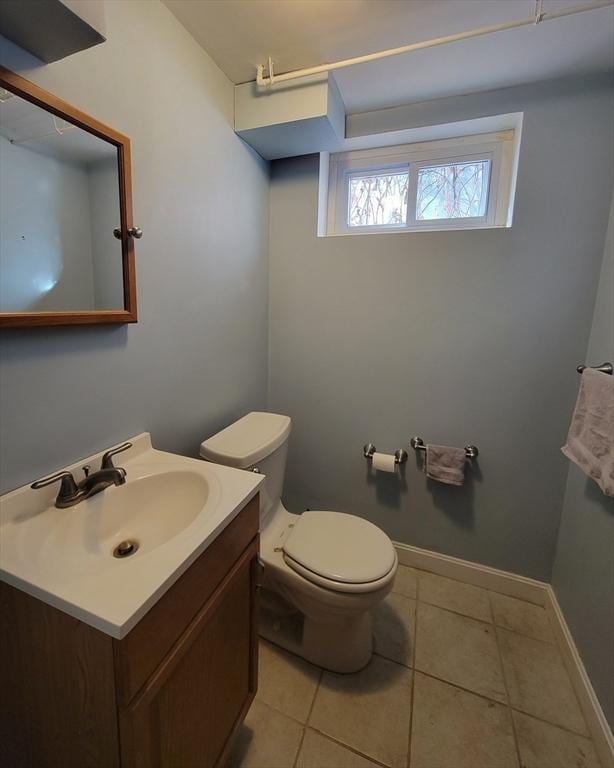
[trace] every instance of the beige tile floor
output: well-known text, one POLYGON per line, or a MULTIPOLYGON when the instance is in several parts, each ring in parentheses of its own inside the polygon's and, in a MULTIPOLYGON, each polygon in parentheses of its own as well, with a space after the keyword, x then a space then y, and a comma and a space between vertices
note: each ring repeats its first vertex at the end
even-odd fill
POLYGON ((545 610, 539 606, 436 575, 400 566, 393 591, 375 615, 375 654, 367 668, 353 675, 339 675, 320 669, 268 643, 261 642, 259 691, 234 746, 227 768, 479 768, 601 768, 554 639, 545 610))

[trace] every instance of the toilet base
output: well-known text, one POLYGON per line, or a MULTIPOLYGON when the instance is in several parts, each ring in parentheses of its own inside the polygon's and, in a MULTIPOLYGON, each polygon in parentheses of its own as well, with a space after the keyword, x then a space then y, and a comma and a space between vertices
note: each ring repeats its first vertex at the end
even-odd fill
POLYGON ((372 616, 369 611, 356 616, 340 616, 332 622, 319 622, 298 612, 291 615, 280 616, 263 608, 261 612, 260 634, 263 638, 293 653, 322 668, 338 673, 354 673, 364 668, 370 661, 373 653, 372 616))
POLYGON ((373 652, 372 617, 370 611, 357 616, 347 617, 339 617, 338 621, 327 623, 319 623, 305 616, 303 630, 302 653, 304 658, 321 667, 339 673, 353 673, 362 669, 370 662, 373 652))

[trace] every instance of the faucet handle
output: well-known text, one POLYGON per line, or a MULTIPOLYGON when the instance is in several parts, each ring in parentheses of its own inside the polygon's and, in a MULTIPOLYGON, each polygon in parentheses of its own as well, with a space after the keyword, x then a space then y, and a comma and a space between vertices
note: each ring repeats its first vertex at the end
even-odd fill
POLYGON ((132 447, 132 443, 127 442, 120 445, 105 452, 102 457, 101 464, 101 469, 111 469, 115 467, 111 458, 115 455, 125 451, 132 447))
POLYGON ((58 493, 58 499, 73 496, 78 492, 78 487, 71 472, 67 471, 61 471, 45 478, 43 478, 31 484, 31 488, 36 490, 47 486, 61 479, 60 489, 58 493))

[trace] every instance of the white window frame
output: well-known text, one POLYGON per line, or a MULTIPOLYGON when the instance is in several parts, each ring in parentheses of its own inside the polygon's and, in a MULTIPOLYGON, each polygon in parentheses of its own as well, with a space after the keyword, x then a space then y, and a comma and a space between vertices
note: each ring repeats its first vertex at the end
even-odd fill
POLYGON ((348 152, 331 155, 329 161, 327 216, 326 235, 352 235, 503 227, 511 225, 510 200, 513 190, 514 155, 516 142, 514 129, 500 132, 398 146, 348 152), (421 168, 439 165, 469 162, 479 160, 489 160, 489 181, 487 205, 484 216, 467 218, 416 220, 417 186, 418 172, 421 168), (408 191, 408 205, 406 223, 393 225, 348 226, 348 202, 349 178, 358 175, 380 174, 387 171, 395 171, 407 168, 409 174, 408 191))

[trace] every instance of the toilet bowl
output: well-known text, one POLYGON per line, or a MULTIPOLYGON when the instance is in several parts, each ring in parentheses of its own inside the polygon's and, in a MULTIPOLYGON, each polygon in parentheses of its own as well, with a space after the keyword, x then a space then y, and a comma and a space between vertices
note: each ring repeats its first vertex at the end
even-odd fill
POLYGON ((372 655, 372 611, 391 590, 397 568, 397 556, 389 537, 372 523, 353 515, 330 511, 307 511, 300 515, 290 513, 283 505, 281 498, 291 420, 286 416, 253 411, 201 444, 201 455, 204 459, 265 474, 267 478, 261 489, 260 509, 261 559, 264 565, 260 632, 264 637, 318 665, 336 672, 353 672, 365 667, 372 655))

